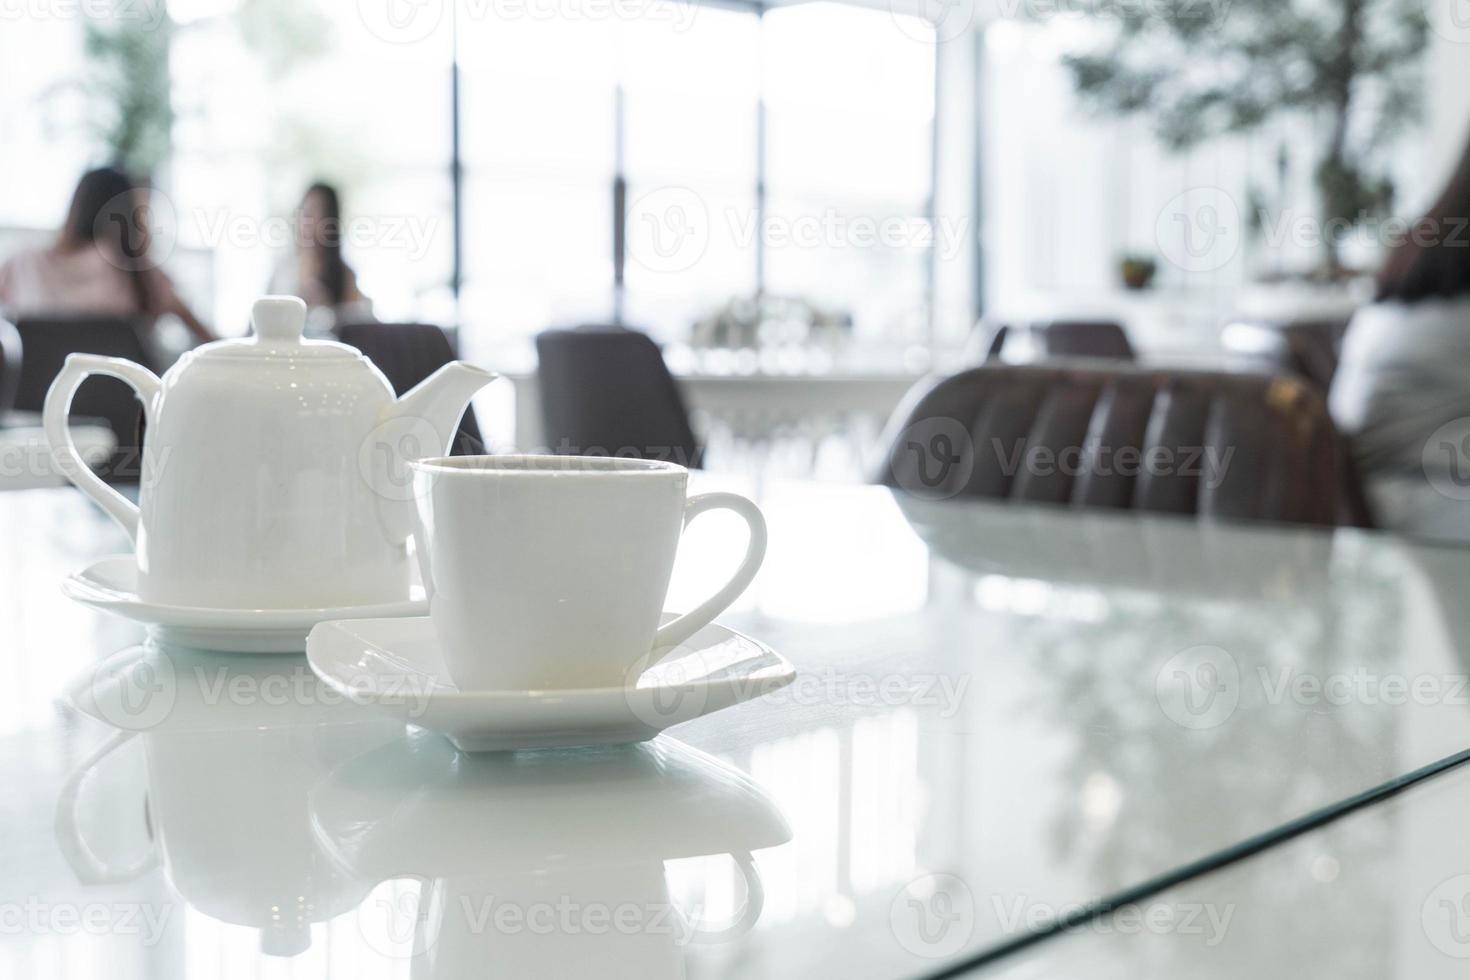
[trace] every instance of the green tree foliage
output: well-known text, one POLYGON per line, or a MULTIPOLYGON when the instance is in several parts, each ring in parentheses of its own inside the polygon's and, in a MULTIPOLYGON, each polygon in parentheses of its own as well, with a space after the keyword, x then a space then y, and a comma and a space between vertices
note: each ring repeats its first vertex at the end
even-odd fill
MULTIPOLYGON (((1099 48, 1065 57, 1082 103, 1105 113, 1149 115, 1159 140, 1169 148, 1182 151, 1221 134, 1250 132, 1282 112, 1323 121, 1324 134, 1314 172, 1323 223, 1353 223, 1390 207, 1393 188, 1386 175, 1385 148, 1420 113, 1422 86, 1420 67, 1428 33, 1423 0, 1100 0, 1092 16, 1109 27, 1099 48)), ((1326 260, 1331 269, 1339 268, 1336 242, 1328 240, 1326 260)))
POLYGON ((85 89, 90 98, 89 126, 113 163, 137 174, 150 174, 167 156, 173 119, 168 64, 171 23, 165 16, 156 20, 139 18, 87 19, 84 29, 84 47, 89 67, 85 89))
MULTIPOLYGON (((137 175, 153 175, 169 156, 172 129, 176 115, 169 68, 170 44, 181 29, 168 18, 163 0, 139 0, 115 17, 88 17, 82 30, 87 69, 83 77, 65 87, 81 92, 86 104, 86 125, 106 161, 137 175)), ((236 11, 228 15, 243 41, 265 62, 272 77, 279 77, 328 50, 332 42, 330 26, 314 4, 300 0, 245 0, 236 11)))

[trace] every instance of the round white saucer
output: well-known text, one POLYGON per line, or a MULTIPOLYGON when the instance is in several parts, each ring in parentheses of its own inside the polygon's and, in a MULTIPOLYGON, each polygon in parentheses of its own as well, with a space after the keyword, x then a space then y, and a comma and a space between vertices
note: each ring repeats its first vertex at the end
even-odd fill
POLYGON ((137 567, 133 555, 107 556, 62 581, 62 593, 77 602, 151 626, 161 641, 193 648, 238 653, 300 653, 305 647, 307 634, 319 623, 329 620, 368 616, 381 617, 422 616, 428 612, 428 602, 417 584, 411 591, 412 598, 400 602, 333 608, 273 609, 227 609, 177 606, 146 602, 137 594, 137 567))
POLYGON ((717 624, 707 626, 624 687, 542 690, 461 691, 445 670, 429 617, 364 619, 324 622, 312 630, 307 643, 307 662, 322 681, 351 700, 447 737, 456 747, 468 752, 614 744, 645 741, 667 728, 782 688, 796 677, 793 665, 767 646, 717 624))

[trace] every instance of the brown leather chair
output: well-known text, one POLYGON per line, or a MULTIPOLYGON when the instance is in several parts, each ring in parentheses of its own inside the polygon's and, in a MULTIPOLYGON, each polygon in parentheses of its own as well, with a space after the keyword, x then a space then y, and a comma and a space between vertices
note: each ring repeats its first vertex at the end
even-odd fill
POLYGON ((0 319, 0 421, 3 421, 5 414, 14 407, 14 402, 19 380, 21 365, 21 344, 20 337, 15 327, 7 321, 0 319))
MULTIPOLYGON (((363 352, 384 374, 398 395, 402 394, 457 357, 455 345, 448 332, 433 324, 364 322, 338 325, 333 332, 340 341, 363 352)), ((468 455, 486 452, 473 408, 467 407, 451 448, 453 455, 468 455)))
POLYGON ((1221 330, 1221 344, 1243 367, 1277 373, 1293 374, 1312 382, 1323 392, 1328 391, 1336 371, 1342 344, 1349 322, 1347 318, 1294 320, 1282 323, 1254 320, 1238 320, 1227 323, 1221 330))
MULTIPOLYGON (((77 352, 125 358, 157 371, 159 367, 143 323, 135 319, 87 315, 52 315, 19 317, 16 324, 21 343, 22 358, 16 389, 14 409, 40 413, 43 409, 46 394, 69 354, 77 352)), ((143 408, 134 390, 124 382, 110 377, 94 376, 83 381, 72 403, 71 419, 83 418, 109 426, 118 442, 110 459, 95 468, 100 476, 112 483, 136 483, 141 477, 143 408)))
POLYGON ((1082 362, 1035 365, 981 365, 910 394, 879 481, 924 499, 980 498, 1323 525, 1368 525, 1368 517, 1344 441, 1333 426, 1320 392, 1298 379, 1280 376, 1149 369, 1082 362))
POLYGON ((701 466, 701 453, 681 394, 656 344, 644 333, 619 327, 592 326, 569 330, 548 330, 537 336, 538 375, 545 441, 552 452, 573 455, 618 455, 665 460, 692 467, 701 466))
POLYGON ((1052 358, 1071 358, 1078 357, 1135 360, 1136 355, 1121 324, 1109 321, 1053 321, 1033 325, 1032 329, 1045 356, 1052 358))

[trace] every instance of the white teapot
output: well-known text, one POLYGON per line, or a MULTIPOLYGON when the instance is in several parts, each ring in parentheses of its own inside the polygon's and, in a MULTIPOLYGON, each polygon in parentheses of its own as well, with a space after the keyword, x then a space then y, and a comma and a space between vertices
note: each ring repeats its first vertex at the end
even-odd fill
POLYGON ((209 608, 325 608, 402 601, 410 592, 407 542, 413 524, 409 460, 446 453, 469 398, 496 375, 458 361, 447 365, 397 400, 385 376, 355 349, 335 342, 302 340, 307 306, 295 297, 264 297, 253 305, 253 337, 209 343, 185 355, 160 379, 144 367, 123 359, 73 353, 51 386, 43 412, 46 434, 62 472, 122 525, 135 542, 140 596, 150 602, 209 608), (93 373, 116 377, 135 387, 143 402, 147 433, 137 507, 86 467, 66 427, 70 402, 84 378, 93 373))

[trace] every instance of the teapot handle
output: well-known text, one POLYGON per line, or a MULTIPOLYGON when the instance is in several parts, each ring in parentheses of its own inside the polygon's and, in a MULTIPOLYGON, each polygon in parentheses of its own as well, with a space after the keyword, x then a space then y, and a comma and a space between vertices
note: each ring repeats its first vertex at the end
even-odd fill
POLYGON ((75 353, 68 356, 64 366, 49 388, 44 405, 43 426, 58 467, 66 478, 90 497, 121 525, 136 545, 139 516, 138 507, 94 473, 79 454, 68 426, 68 416, 75 393, 85 378, 92 374, 102 374, 122 380, 134 388, 142 399, 147 422, 152 423, 152 404, 161 387, 161 380, 146 368, 125 359, 75 353))
MULTIPOLYGON (((136 735, 133 731, 117 731, 87 757, 69 777, 58 798, 55 822, 55 835, 61 852, 81 882, 85 884, 100 884, 132 881, 158 863, 157 852, 151 848, 130 864, 114 866, 99 858, 81 834, 77 811, 83 781, 105 758, 136 735)), ((150 819, 149 838, 153 837, 150 819)), ((145 797, 145 819, 147 814, 145 797)))

